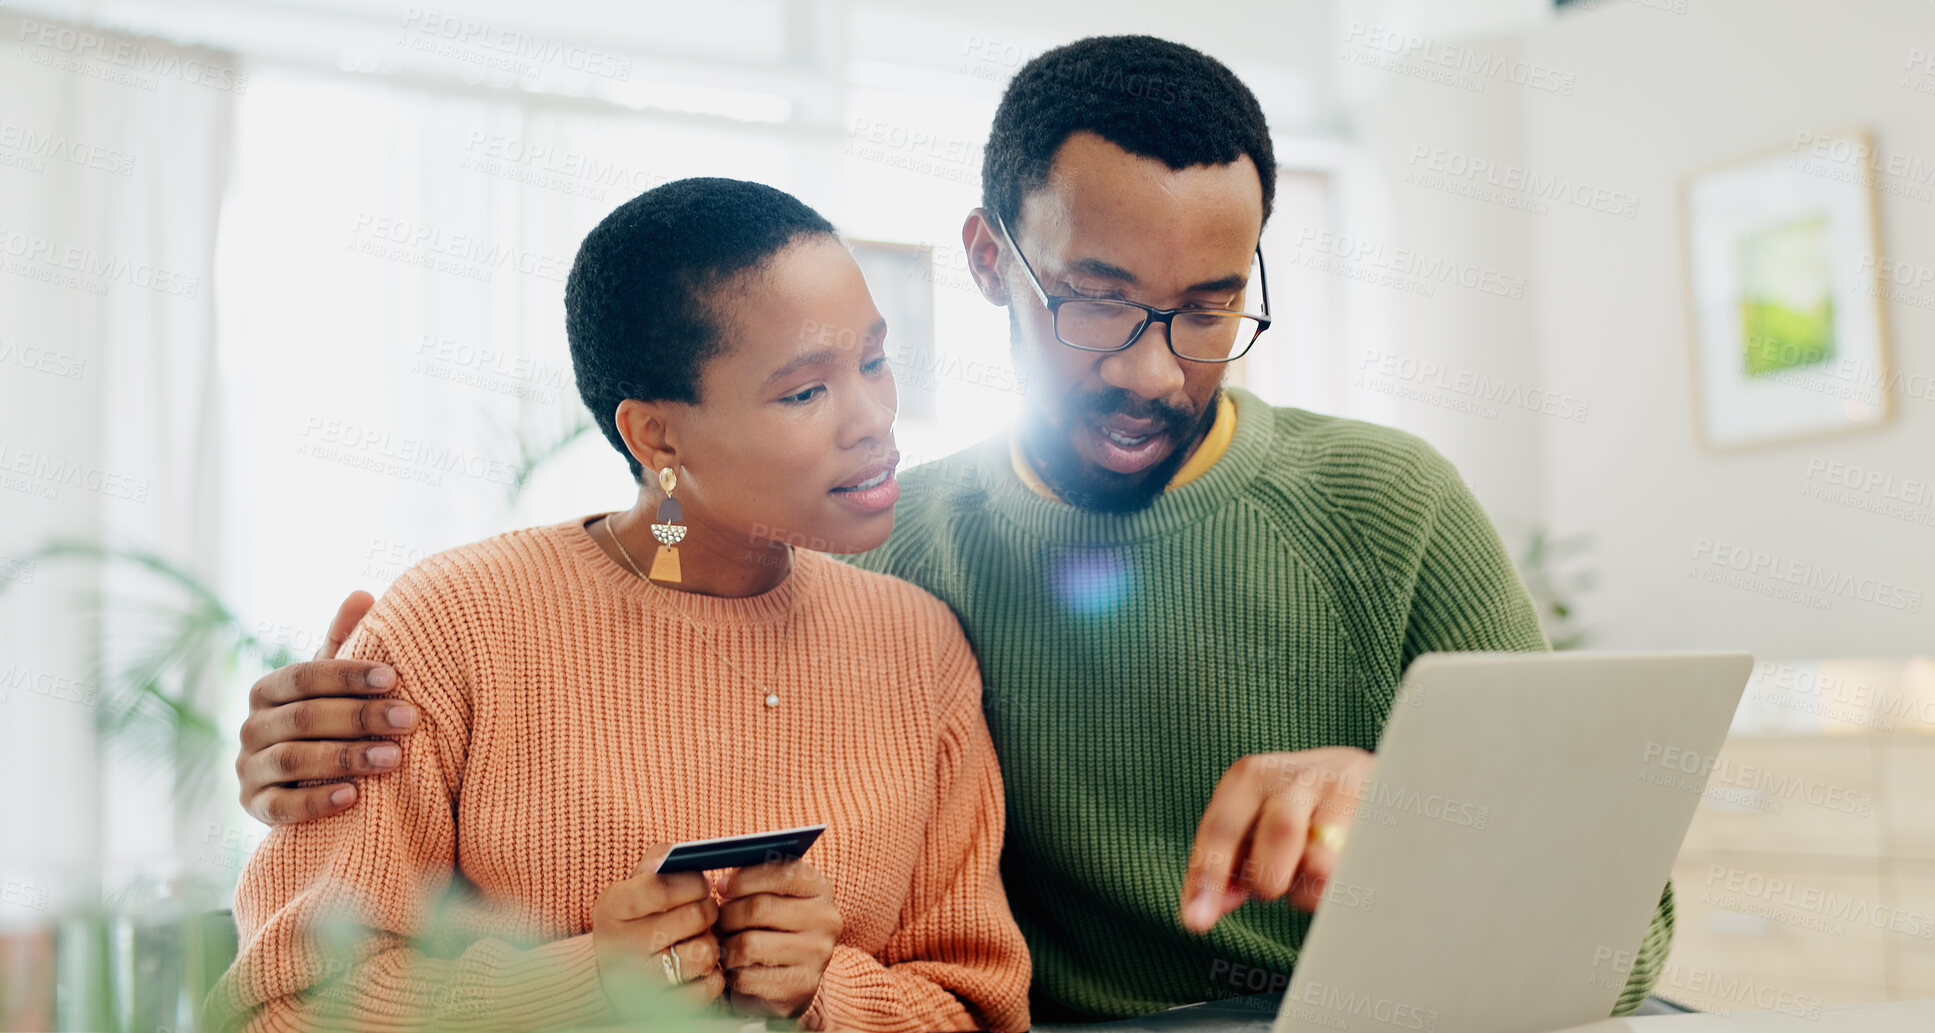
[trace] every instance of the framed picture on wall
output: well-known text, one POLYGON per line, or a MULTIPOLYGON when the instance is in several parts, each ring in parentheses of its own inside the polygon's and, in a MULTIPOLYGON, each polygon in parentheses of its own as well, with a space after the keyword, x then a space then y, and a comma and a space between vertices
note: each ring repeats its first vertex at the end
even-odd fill
POLYGON ((1823 134, 1800 133, 1793 144, 1694 173, 1683 184, 1683 221, 1697 426, 1703 440, 1716 449, 1738 448, 1881 426, 1890 416, 1886 337, 1879 285, 1875 198, 1868 158, 1875 153, 1865 129, 1823 134))

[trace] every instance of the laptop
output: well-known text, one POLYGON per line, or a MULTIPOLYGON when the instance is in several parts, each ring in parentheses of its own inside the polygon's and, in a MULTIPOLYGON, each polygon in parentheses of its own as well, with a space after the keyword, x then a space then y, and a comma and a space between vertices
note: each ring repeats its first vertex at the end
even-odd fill
POLYGON ((1426 654, 1408 669, 1379 745, 1374 770, 1276 1016, 1273 1032, 1544 1033, 1607 1018, 1621 994, 1752 667, 1748 654, 1426 654))

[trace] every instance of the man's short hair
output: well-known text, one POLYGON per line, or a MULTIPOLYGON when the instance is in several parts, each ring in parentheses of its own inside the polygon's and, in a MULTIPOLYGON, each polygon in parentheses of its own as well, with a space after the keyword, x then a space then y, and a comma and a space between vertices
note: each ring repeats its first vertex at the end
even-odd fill
POLYGON ((1160 160, 1172 169, 1231 163, 1247 153, 1260 175, 1265 222, 1272 209, 1276 170, 1267 123, 1255 95, 1222 63, 1188 46, 1147 35, 1088 37, 1048 51, 1025 64, 1010 81, 999 103, 984 154, 981 203, 1016 229, 1022 198, 1045 184, 1055 153, 1072 133, 1089 130, 1132 154, 1160 160))
POLYGON ((704 364, 725 349, 718 289, 737 274, 757 268, 800 237, 835 233, 831 223, 792 195, 763 184, 724 178, 687 178, 657 186, 622 204, 589 232, 577 254, 565 288, 566 329, 579 393, 608 441, 625 456, 635 478, 643 473, 618 431, 614 414, 624 398, 697 403, 704 364))

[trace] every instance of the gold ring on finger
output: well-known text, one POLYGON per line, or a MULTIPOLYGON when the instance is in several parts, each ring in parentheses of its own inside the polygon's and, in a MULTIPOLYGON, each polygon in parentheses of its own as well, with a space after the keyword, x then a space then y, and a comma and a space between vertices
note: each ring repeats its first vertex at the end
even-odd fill
POLYGON ((1341 852, 1345 844, 1346 836, 1341 827, 1329 824, 1313 823, 1309 830, 1309 839, 1313 842, 1325 847, 1334 852, 1341 852))
POLYGON ((660 956, 663 972, 669 984, 673 986, 678 986, 684 983, 681 960, 675 947, 662 952, 660 956))

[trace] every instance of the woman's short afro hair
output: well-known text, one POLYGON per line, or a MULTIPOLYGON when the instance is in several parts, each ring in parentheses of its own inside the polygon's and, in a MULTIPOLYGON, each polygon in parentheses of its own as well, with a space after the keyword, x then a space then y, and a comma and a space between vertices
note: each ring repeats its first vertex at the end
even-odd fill
POLYGON ((615 416, 618 403, 627 398, 697 403, 703 365, 725 348, 715 293, 731 277, 759 266, 801 237, 835 233, 828 220, 790 194, 762 184, 725 178, 687 178, 658 185, 621 205, 589 232, 577 254, 565 288, 566 327, 578 390, 605 437, 625 456, 636 478, 643 474, 617 430, 615 416))

